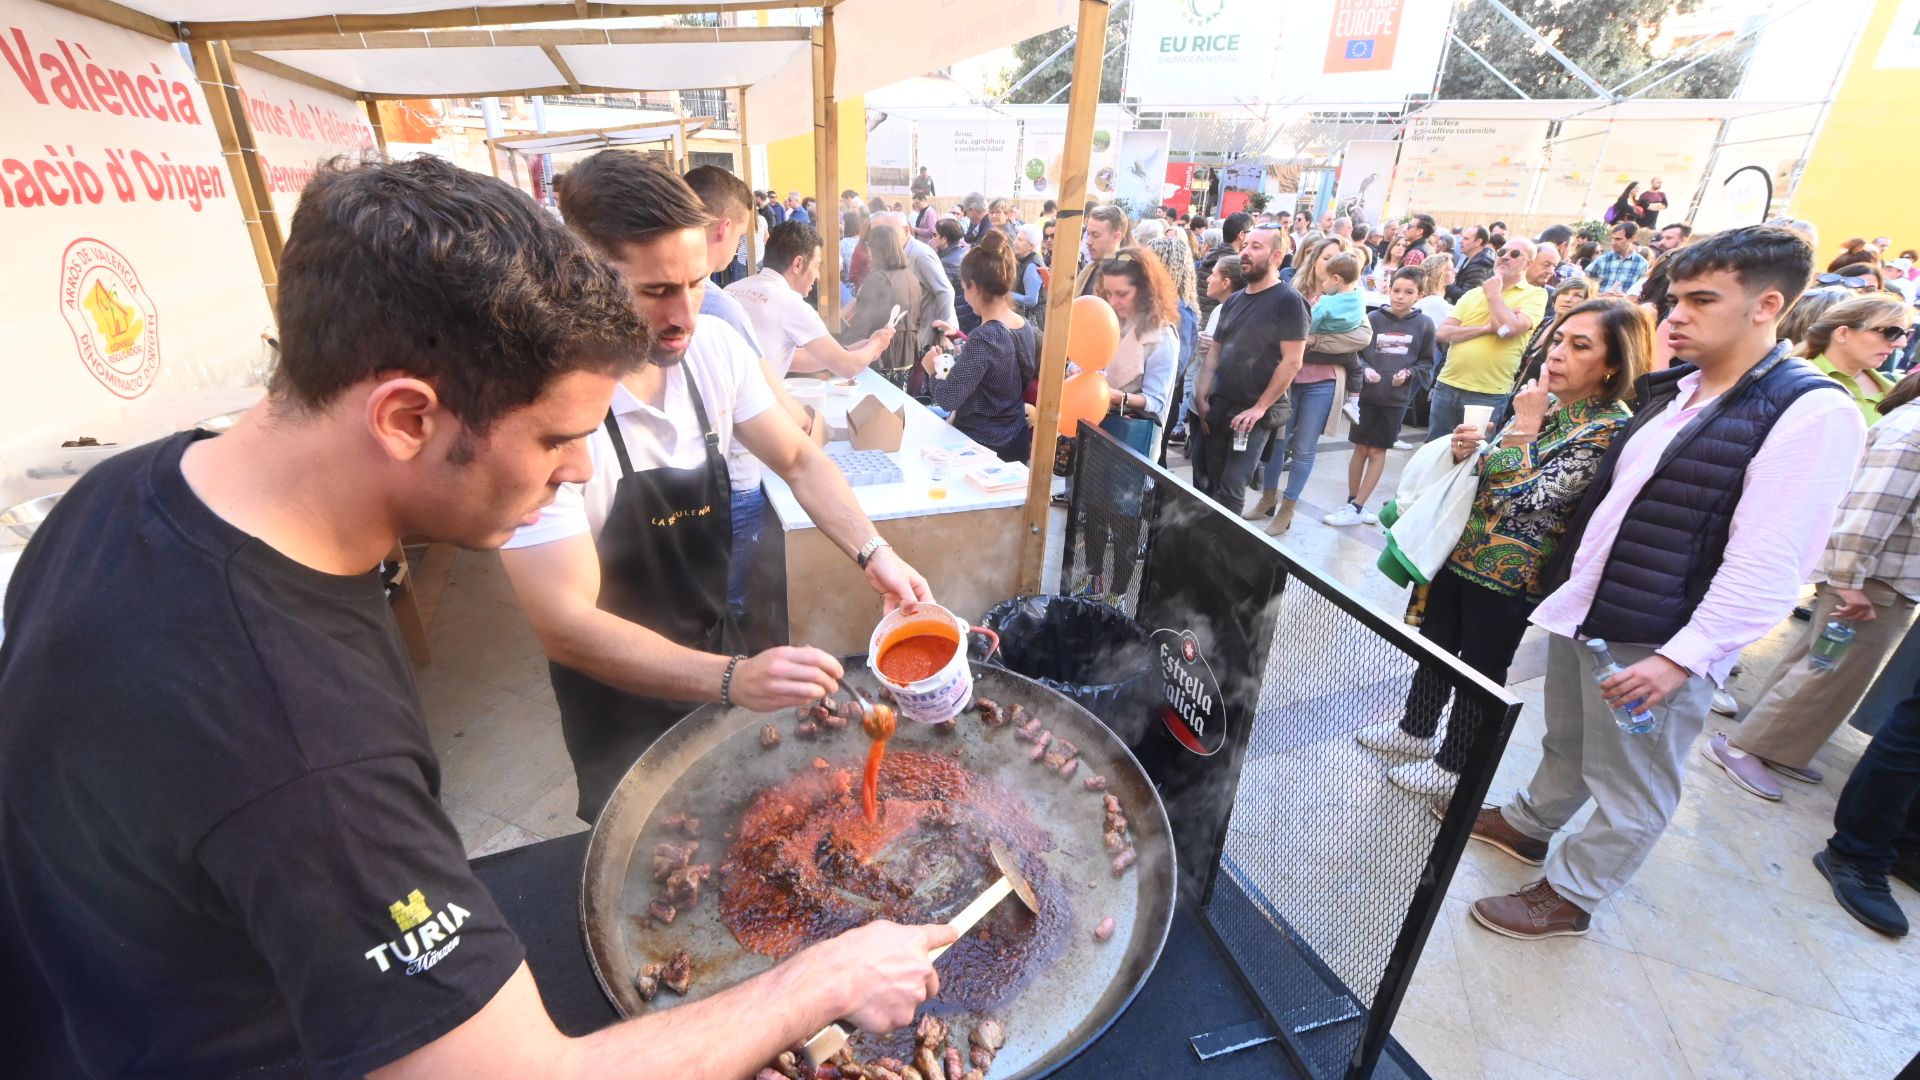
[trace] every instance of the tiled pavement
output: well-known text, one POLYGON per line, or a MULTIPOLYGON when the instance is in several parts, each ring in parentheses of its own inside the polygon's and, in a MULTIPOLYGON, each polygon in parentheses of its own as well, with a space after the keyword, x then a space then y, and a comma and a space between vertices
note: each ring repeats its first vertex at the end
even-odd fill
MULTIPOLYGON (((1711 1078, 1893 1077, 1920 1048, 1920 934, 1895 943, 1863 929, 1838 909, 1808 860, 1829 832, 1834 799, 1867 739, 1844 726, 1817 759, 1829 779, 1817 787, 1789 784, 1785 801, 1768 805, 1738 790, 1696 755, 1689 759, 1686 793, 1671 828, 1631 886, 1599 910, 1590 936, 1523 944, 1491 934, 1470 920, 1466 906, 1480 895, 1511 890, 1538 873, 1476 843, 1468 846, 1393 1032, 1439 1080, 1711 1078)), ((434 660, 419 676, 432 734, 443 761, 445 804, 474 856, 577 831, 573 785, 544 661, 495 557, 433 548, 418 567, 434 660)), ((1333 529, 1318 520, 1342 500, 1347 452, 1324 447, 1286 546, 1392 615, 1404 597, 1372 569, 1382 543, 1378 527, 1333 529)), ((1539 756, 1545 644, 1534 637, 1523 644, 1510 680, 1525 707, 1489 796, 1501 800, 1525 782, 1539 756)), ((1749 651, 1732 691, 1747 705, 1799 623, 1787 623, 1749 651)), ((1920 896, 1896 883, 1895 891, 1912 916, 1920 917, 1920 896)), ((1409 454, 1393 452, 1383 495, 1409 454)))

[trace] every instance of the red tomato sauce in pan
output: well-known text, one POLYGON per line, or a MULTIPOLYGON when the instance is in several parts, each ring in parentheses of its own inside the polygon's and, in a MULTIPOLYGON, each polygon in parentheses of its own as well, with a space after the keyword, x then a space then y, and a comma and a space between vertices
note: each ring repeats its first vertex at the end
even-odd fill
POLYGON ((910 684, 932 676, 943 668, 955 655, 959 644, 954 639, 931 634, 919 634, 891 643, 882 650, 878 664, 879 672, 899 684, 910 684))

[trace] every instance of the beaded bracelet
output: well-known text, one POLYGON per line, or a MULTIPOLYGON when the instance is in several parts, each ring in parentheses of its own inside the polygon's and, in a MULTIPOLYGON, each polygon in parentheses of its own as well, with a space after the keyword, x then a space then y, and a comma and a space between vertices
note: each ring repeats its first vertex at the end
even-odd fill
POLYGON ((743 654, 732 657, 723 674, 720 692, 720 701, 723 706, 730 707, 734 704, 731 699, 731 684, 738 666, 746 658, 743 654))

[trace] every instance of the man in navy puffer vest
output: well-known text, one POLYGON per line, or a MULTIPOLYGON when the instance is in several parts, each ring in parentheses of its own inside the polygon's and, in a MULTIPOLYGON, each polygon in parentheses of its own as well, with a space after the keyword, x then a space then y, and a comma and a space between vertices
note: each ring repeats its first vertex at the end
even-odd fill
POLYGON ((1670 263, 1672 309, 1663 328, 1679 365, 1641 380, 1633 421, 1612 447, 1569 525, 1532 621, 1550 632, 1542 761, 1529 783, 1504 808, 1482 810, 1473 837, 1544 869, 1544 877, 1513 894, 1479 899, 1471 908, 1476 921, 1509 937, 1530 938, 1586 933, 1593 909, 1628 882, 1655 846, 1680 798, 1684 756, 1704 727, 1713 695, 1745 648, 1787 616, 1815 565, 1864 445, 1864 421, 1842 388, 1776 340, 1775 323, 1811 278, 1813 251, 1803 239, 1781 229, 1757 226, 1720 233, 1680 250, 1670 263), (1616 723, 1611 707, 1639 702, 1657 721, 1646 734, 1629 734, 1616 723), (1604 638, 1624 671, 1597 685, 1589 638, 1604 638), (1590 799, 1597 804, 1590 822, 1548 854, 1548 842, 1590 799))

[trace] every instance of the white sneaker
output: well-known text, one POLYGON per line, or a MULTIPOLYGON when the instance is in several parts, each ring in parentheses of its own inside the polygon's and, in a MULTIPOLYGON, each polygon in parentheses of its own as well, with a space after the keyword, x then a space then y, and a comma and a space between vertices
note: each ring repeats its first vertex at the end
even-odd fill
POLYGON ((1440 742, 1438 735, 1425 738, 1413 736, 1403 731, 1397 722, 1387 722, 1362 729, 1356 733, 1356 739, 1361 745, 1374 750, 1422 758, 1431 758, 1437 750, 1440 742))
POLYGON ((1357 424, 1360 422, 1359 404, 1357 400, 1350 398, 1343 407, 1343 411, 1352 423, 1357 424))
POLYGON ((1738 703, 1734 696, 1724 690, 1715 690, 1710 711, 1728 717, 1735 717, 1738 713, 1738 703))
POLYGON ((1350 504, 1343 504, 1339 509, 1323 516, 1323 523, 1332 526, 1349 526, 1362 523, 1363 517, 1360 511, 1355 508, 1350 504))
POLYGON ((1458 774, 1448 771, 1430 759, 1411 762, 1388 769, 1387 776, 1390 782, 1403 789, 1424 796, 1447 796, 1452 794, 1459 780, 1458 774))
POLYGON ((1361 509, 1359 515, 1360 524, 1369 525, 1378 524, 1378 515, 1373 511, 1366 509, 1361 509))
POLYGON ((1406 451, 1414 449, 1413 445, 1402 440, 1396 440, 1392 443, 1392 449, 1399 451, 1406 451))

